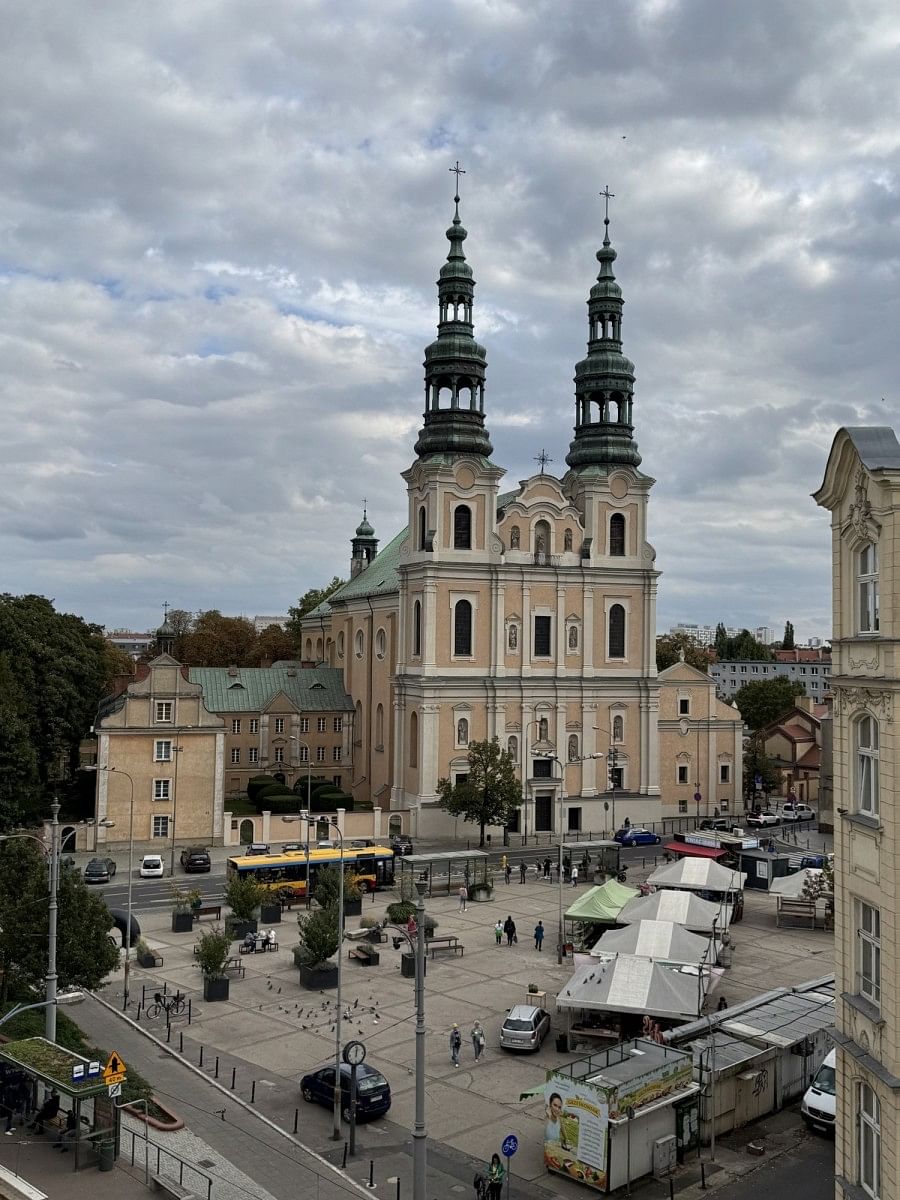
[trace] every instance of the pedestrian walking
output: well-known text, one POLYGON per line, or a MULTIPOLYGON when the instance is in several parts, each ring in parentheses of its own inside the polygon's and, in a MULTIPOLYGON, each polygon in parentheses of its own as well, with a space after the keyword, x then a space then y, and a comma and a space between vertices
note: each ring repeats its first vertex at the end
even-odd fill
POLYGON ((573 888, 577 886, 579 871, 578 865, 573 865, 571 871, 571 882, 573 888))
POLYGON ((473 1047, 475 1063, 477 1063, 483 1053, 485 1045, 485 1036, 483 1028, 480 1022, 477 1019, 473 1024, 471 1031, 471 1036, 473 1047))
POLYGON ((526 880, 527 866, 524 860, 522 860, 519 865, 520 873, 520 882, 523 886, 526 880))
POLYGON ((468 890, 465 884, 461 884, 458 894, 459 898, 459 912, 463 913, 467 911, 468 890))
POLYGON ((549 856, 544 858, 543 867, 543 873, 545 878, 550 879, 551 871, 551 860, 549 856))
POLYGON ((495 939, 497 947, 501 945, 503 933, 503 926, 501 922, 498 918, 494 928, 495 939))
POLYGON ((534 930, 534 939, 535 949, 538 951, 542 951, 542 945, 545 933, 544 927, 542 921, 539 920, 534 930))
POLYGON ((459 1056, 462 1040, 460 1031, 458 1025, 454 1024, 449 1038, 450 1056, 454 1067, 459 1068, 459 1056))
POLYGON ((728 1004, 727 999, 723 996, 721 996, 718 1002, 717 1007, 717 1011, 723 1011, 728 1008, 728 1004))
POLYGON ((555 864, 556 876, 556 883, 559 884, 560 880, 560 865, 558 859, 555 864))
POLYGON ((503 931, 506 935, 507 939, 507 946, 511 946, 516 939, 516 926, 510 914, 503 925, 503 931))
POLYGON ((494 1153, 491 1160, 488 1173, 488 1200, 501 1200, 503 1186, 505 1175, 505 1169, 498 1154, 494 1153))
POLYGON ((507 861, 505 868, 505 880, 507 885, 509 886, 512 872, 512 866, 507 861))
POLYGON ((569 855, 566 855, 563 860, 564 876, 566 881, 568 881, 570 877, 571 867, 571 859, 569 855))

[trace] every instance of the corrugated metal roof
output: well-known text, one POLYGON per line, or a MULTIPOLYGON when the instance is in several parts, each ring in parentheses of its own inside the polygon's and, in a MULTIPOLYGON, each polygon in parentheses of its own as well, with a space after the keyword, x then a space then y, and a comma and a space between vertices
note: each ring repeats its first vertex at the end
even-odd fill
POLYGON ((281 667, 255 668, 198 668, 189 668, 190 681, 202 686, 205 706, 210 712, 235 712, 262 711, 279 692, 283 692, 300 711, 353 711, 354 705, 344 688, 342 671, 335 668, 308 669, 281 667))
POLYGON ((787 1047, 834 1024, 834 1000, 821 998, 811 994, 787 993, 749 1012, 742 1014, 740 1019, 724 1020, 721 1026, 725 1031, 740 1037, 749 1037, 777 1047, 787 1047))
MULTIPOLYGON (((714 1056, 714 1064, 717 1071, 751 1061, 761 1053, 759 1047, 738 1038, 723 1036, 720 1032, 715 1039, 714 1056)), ((710 1051, 710 1042, 708 1038, 700 1038, 689 1043, 694 1063, 708 1069, 713 1061, 710 1051)))

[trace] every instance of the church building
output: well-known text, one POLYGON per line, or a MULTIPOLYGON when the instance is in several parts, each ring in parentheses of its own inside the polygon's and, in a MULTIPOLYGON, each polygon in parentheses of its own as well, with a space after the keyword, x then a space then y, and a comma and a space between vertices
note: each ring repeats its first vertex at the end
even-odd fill
POLYGON ((634 366, 622 350, 623 304, 606 217, 598 277, 589 294, 587 354, 575 367, 575 426, 562 479, 542 471, 510 488, 496 462, 485 415, 486 350, 474 337, 474 277, 466 256, 457 195, 447 258, 439 273, 437 338, 425 349, 425 411, 410 467, 403 474, 408 496, 408 524, 379 552, 374 530, 365 516, 352 541, 351 579, 303 621, 303 660, 340 668, 355 709, 352 794, 386 809, 411 809, 417 836, 468 835, 461 822, 436 807, 438 779, 465 776, 469 742, 496 737, 515 760, 524 791, 517 831, 611 831, 627 817, 633 825, 663 817, 740 811, 742 725, 737 710, 717 699, 712 679, 681 662, 658 676, 655 657, 657 556, 648 539, 648 508, 653 479, 643 471, 634 432, 634 366))

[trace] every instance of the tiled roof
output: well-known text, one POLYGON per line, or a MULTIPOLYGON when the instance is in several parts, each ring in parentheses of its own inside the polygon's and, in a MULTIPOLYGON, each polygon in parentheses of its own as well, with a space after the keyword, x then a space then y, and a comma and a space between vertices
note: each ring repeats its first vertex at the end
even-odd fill
POLYGON ((812 768, 818 769, 821 764, 821 751, 819 745, 812 745, 797 761, 797 767, 812 768))
POLYGON ((252 668, 198 668, 189 669, 190 681, 202 686, 205 706, 210 712, 235 712, 262 711, 279 692, 283 692, 300 711, 353 711, 353 704, 344 687, 342 670, 334 668, 307 669, 284 667, 252 668))
POLYGON ((802 741, 814 740, 815 735, 809 728, 797 722, 794 722, 777 727, 783 732, 792 739, 802 741))
MULTIPOLYGON (((329 615, 332 602, 340 602, 361 597, 385 594, 399 590, 400 549, 408 534, 409 526, 402 529, 377 555, 368 567, 307 614, 307 618, 329 615)), ((497 496, 498 513, 519 494, 520 488, 497 496)))

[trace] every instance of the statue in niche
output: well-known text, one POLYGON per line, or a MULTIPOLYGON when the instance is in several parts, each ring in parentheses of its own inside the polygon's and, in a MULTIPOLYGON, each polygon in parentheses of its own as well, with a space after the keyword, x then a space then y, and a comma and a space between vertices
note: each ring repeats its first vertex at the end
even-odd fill
POLYGON ((577 626, 573 625, 569 627, 568 636, 568 649, 574 651, 578 649, 578 631, 577 626))
POLYGON ((510 531, 510 549, 518 550, 520 546, 520 530, 518 526, 513 526, 510 531))
POLYGON ((516 624, 509 625, 508 636, 508 647, 510 651, 516 651, 517 647, 518 633, 516 624))
POLYGON ((538 724, 539 741, 548 741, 548 722, 547 718, 540 718, 538 724))
POLYGON ((508 737, 507 751, 510 757, 514 759, 518 759, 518 747, 517 738, 513 736, 508 737))
POLYGON ((577 735, 569 735, 568 742, 568 758, 570 762, 578 759, 578 740, 577 735))
POLYGON ((573 538, 571 529, 566 528, 564 535, 564 551, 570 551, 573 549, 573 538))
POLYGON ((544 536, 542 532, 538 532, 536 536, 536 543, 535 541, 536 553, 540 556, 544 556, 546 548, 544 536))
POLYGON ((467 746, 469 741, 468 732, 468 720, 462 717, 457 724, 457 744, 461 746, 467 746))

